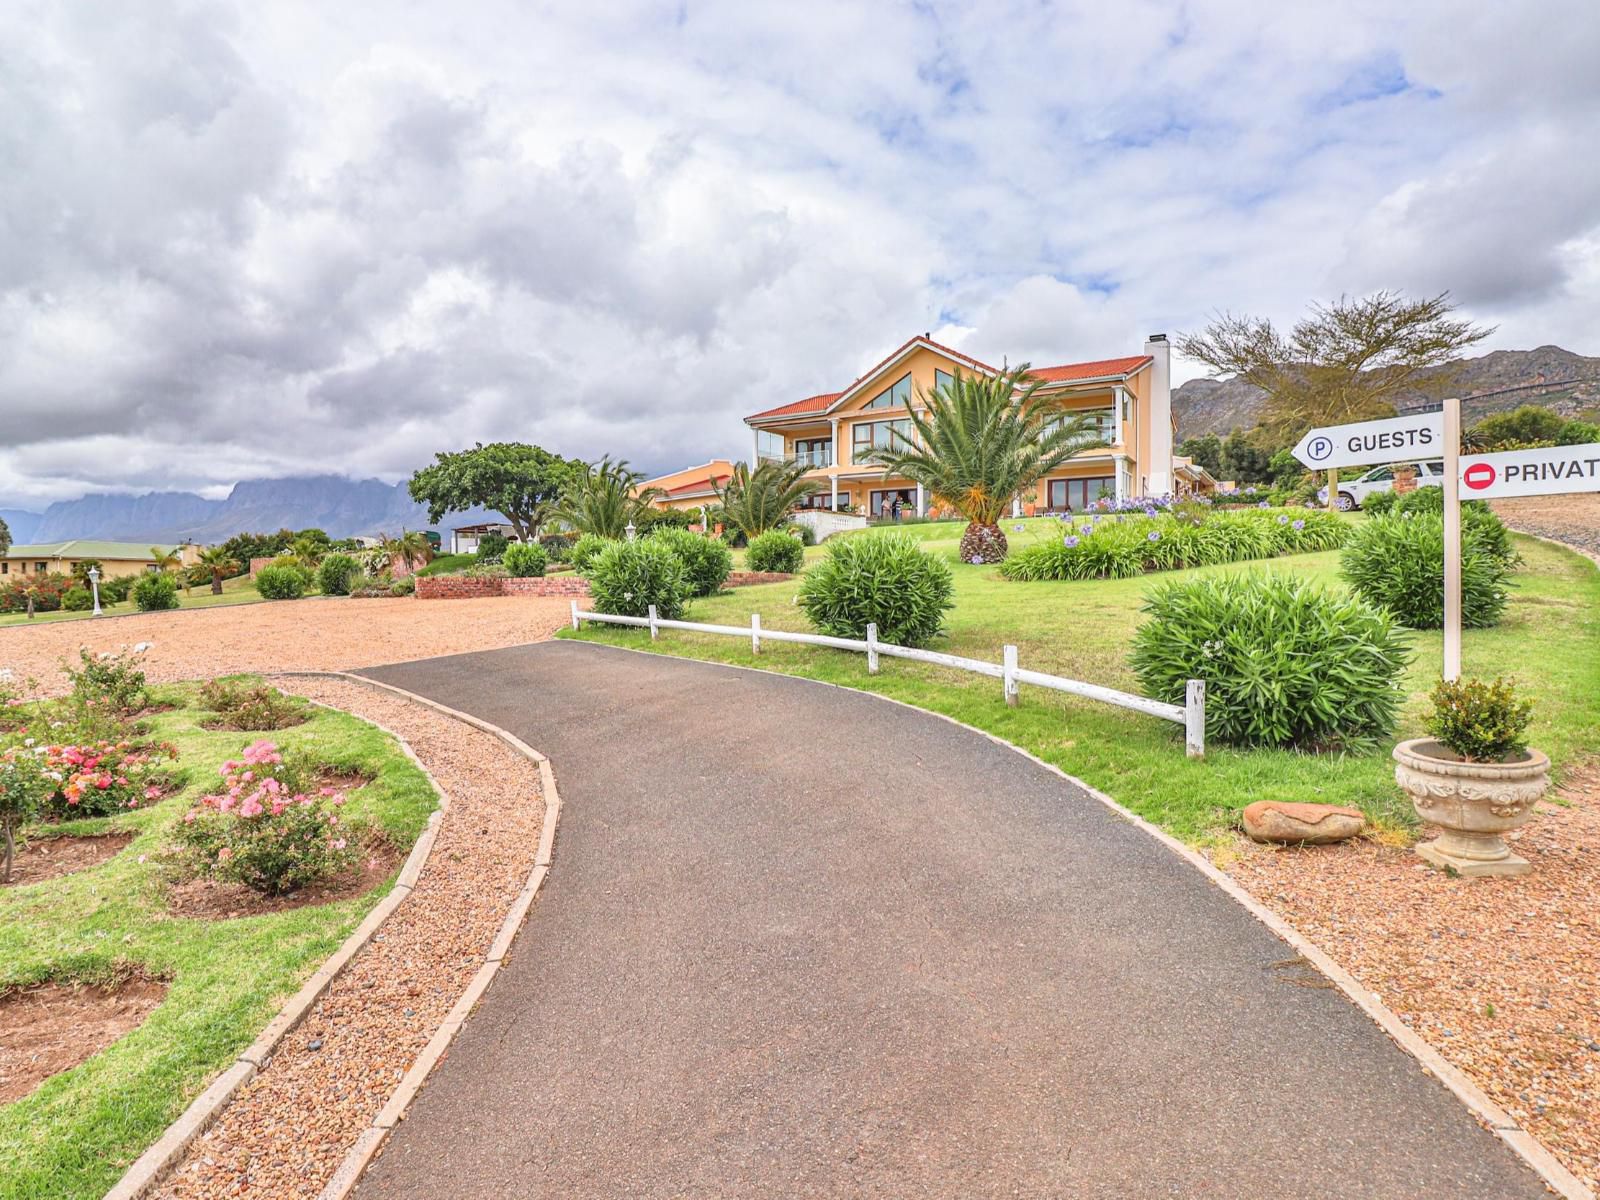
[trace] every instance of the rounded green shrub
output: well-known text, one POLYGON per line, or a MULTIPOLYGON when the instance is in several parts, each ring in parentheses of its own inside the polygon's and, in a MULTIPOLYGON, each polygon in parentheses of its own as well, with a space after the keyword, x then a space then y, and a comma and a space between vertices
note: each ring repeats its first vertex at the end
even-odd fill
POLYGON ((690 592, 690 584, 683 560, 664 542, 653 537, 631 541, 610 541, 592 561, 588 575, 594 607, 598 612, 637 617, 647 616, 650 606, 654 604, 661 619, 680 619, 690 592))
POLYGON ((1393 731, 1403 696, 1399 683, 1408 658, 1403 635, 1389 614, 1365 602, 1288 573, 1256 571, 1161 582, 1148 590, 1141 608, 1148 618, 1136 631, 1130 660, 1144 693, 1167 703, 1183 704, 1189 678, 1206 682, 1207 740, 1247 747, 1286 747, 1315 751, 1368 747, 1393 731))
POLYGON ((548 554, 541 544, 535 543, 512 543, 507 546, 502 556, 501 563, 511 577, 526 578, 544 576, 548 565, 548 554))
POLYGON ((89 588, 82 586, 75 586, 65 591, 61 597, 61 608, 67 611, 81 612, 90 610, 93 606, 93 598, 89 588))
POLYGON ((879 640, 907 646, 925 646, 941 633, 945 614, 953 605, 953 573, 948 562, 922 550, 918 541, 905 533, 874 533, 832 541, 824 558, 805 572, 797 599, 813 626, 831 636, 863 638, 869 623, 875 623, 879 640))
POLYGON ((476 555, 478 562, 485 564, 491 564, 500 562, 507 548, 510 543, 505 535, 497 531, 490 531, 482 536, 478 541, 476 555))
POLYGON ((263 598, 271 600, 286 600, 299 599, 305 594, 310 582, 308 573, 294 566, 274 564, 263 567, 257 572, 254 582, 255 588, 263 598))
POLYGON ((569 556, 569 560, 578 574, 587 576, 598 556, 615 543, 615 539, 609 539, 597 534, 583 533, 572 545, 569 556))
POLYGON ((733 556, 731 550, 720 540, 699 535, 684 529, 666 526, 657 529, 650 534, 650 539, 671 549, 683 561, 692 596, 703 597, 712 595, 721 589, 733 569, 733 556))
POLYGON ((803 562, 805 546, 801 539, 782 530, 771 530, 750 540, 745 558, 751 571, 762 572, 794 573, 799 571, 803 562))
POLYGON ((100 586, 102 606, 123 603, 128 599, 136 577, 128 575, 102 579, 100 586))
MULTIPOLYGON (((1389 611, 1400 623, 1415 629, 1437 629, 1443 627, 1443 517, 1436 513, 1400 511, 1359 525, 1341 559, 1341 575, 1362 598, 1389 611)), ((1507 602, 1508 562, 1492 549, 1492 534, 1466 520, 1462 529, 1462 622, 1465 627, 1482 628, 1497 625, 1507 602)))
POLYGON ((334 553, 324 557, 318 567, 317 578, 320 591, 326 596, 345 596, 350 594, 351 580, 361 572, 360 566, 353 557, 340 553, 334 553))
POLYGON ((172 610, 179 607, 177 580, 171 573, 162 572, 142 574, 132 586, 131 595, 137 609, 143 612, 172 610))

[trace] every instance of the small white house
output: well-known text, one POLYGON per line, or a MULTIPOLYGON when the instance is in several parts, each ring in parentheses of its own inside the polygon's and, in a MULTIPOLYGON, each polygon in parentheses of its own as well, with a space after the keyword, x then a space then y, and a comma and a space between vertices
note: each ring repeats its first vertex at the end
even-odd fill
POLYGON ((451 529, 451 554, 475 554, 483 537, 491 533, 499 533, 511 541, 520 540, 513 526, 507 523, 486 523, 455 528, 451 529))

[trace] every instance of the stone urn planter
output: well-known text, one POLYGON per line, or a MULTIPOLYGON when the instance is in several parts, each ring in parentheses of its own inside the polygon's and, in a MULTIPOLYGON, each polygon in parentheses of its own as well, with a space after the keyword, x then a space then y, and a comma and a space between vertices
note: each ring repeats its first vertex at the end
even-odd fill
POLYGON ((1516 762, 1466 762, 1432 738, 1403 741, 1394 750, 1396 782, 1411 798, 1420 819, 1441 829, 1439 836, 1416 847, 1417 854, 1435 866, 1452 868, 1463 876, 1509 876, 1530 873, 1531 864, 1512 853, 1500 835, 1529 822, 1535 805, 1548 789, 1549 760, 1544 753, 1530 749, 1516 762))

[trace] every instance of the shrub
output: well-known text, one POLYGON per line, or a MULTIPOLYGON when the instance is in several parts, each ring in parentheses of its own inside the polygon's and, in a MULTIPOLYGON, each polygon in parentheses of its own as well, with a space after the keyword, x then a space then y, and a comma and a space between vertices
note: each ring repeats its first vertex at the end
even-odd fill
POLYGON ((350 867, 357 859, 337 811, 344 797, 331 789, 316 789, 309 764, 298 758, 287 759, 272 742, 259 741, 246 748, 241 760, 225 762, 222 768, 223 790, 203 797, 176 828, 178 858, 193 874, 242 884, 266 895, 279 895, 321 881, 350 867))
POLYGON ((177 579, 168 572, 141 574, 131 589, 132 600, 140 612, 173 610, 179 607, 177 579))
POLYGON ((237 680, 214 679, 203 684, 199 694, 201 703, 217 717, 206 727, 239 731, 273 731, 304 723, 309 718, 303 704, 268 685, 237 680))
POLYGON ((93 607, 93 600, 91 592, 88 588, 81 586, 74 586, 62 594, 61 606, 64 610, 77 612, 88 611, 93 607))
MULTIPOLYGON (((1392 491, 1370 493, 1362 502, 1361 511, 1370 517, 1382 516, 1391 513, 1403 494, 1392 491)), ((1430 486, 1427 490, 1442 492, 1442 489, 1437 489, 1430 486)))
POLYGON ((396 597, 410 596, 414 594, 416 585, 414 577, 406 576, 392 580, 389 586, 390 594, 396 597))
POLYGON ((1533 703, 1517 699, 1514 686, 1498 677, 1490 684, 1476 678, 1439 682, 1430 695, 1432 710, 1425 722, 1426 730, 1444 746, 1468 762, 1513 762, 1523 757, 1527 749, 1526 731, 1532 719, 1533 703))
POLYGON ((272 564, 262 568, 257 572, 254 583, 255 588, 262 597, 269 600, 291 600, 303 597, 310 582, 308 574, 296 566, 272 564))
POLYGON ((780 530, 771 530, 750 540, 745 559, 751 571, 793 573, 798 572, 804 560, 804 546, 800 539, 780 530))
POLYGON ((62 597, 74 584, 72 576, 62 573, 47 573, 42 575, 20 577, 0 587, 0 612, 26 612, 30 593, 33 599, 35 612, 53 612, 62 608, 62 597))
POLYGON ((352 579, 360 573, 360 566, 354 558, 342 553, 332 553, 323 558, 317 569, 317 578, 320 591, 326 596, 344 596, 350 593, 352 579))
POLYGON ((46 807, 56 816, 75 818, 102 816, 158 802, 173 782, 164 761, 176 758, 176 749, 166 742, 156 747, 138 747, 125 740, 47 746, 44 760, 59 781, 46 807))
POLYGON ((545 551, 550 562, 559 563, 569 562, 571 552, 575 538, 572 534, 548 534, 539 538, 539 544, 545 551))
POLYGON ((112 605, 126 602, 136 580, 135 576, 125 575, 101 580, 100 593, 103 605, 112 605))
POLYGON ((476 557, 479 562, 487 564, 500 562, 509 544, 508 540, 505 535, 496 531, 492 531, 485 534, 479 539, 476 557))
MULTIPOLYGON (((815 531, 809 524, 791 523, 780 530, 797 539, 803 547, 810 547, 817 544, 815 531)), ((926 523, 930 518, 915 517, 902 519, 902 523, 926 523)))
MULTIPOLYGON (((1416 629, 1437 629, 1443 627, 1443 521, 1441 515, 1400 512, 1359 525, 1341 560, 1341 575, 1362 598, 1391 612, 1401 623, 1416 629)), ((1485 534, 1476 526, 1463 522, 1461 568, 1463 625, 1470 628, 1490 627, 1498 623, 1507 601, 1508 563, 1486 547, 1485 534)))
POLYGON ((880 640, 907 646, 925 646, 941 633, 945 612, 953 606, 953 575, 949 563, 922 550, 916 539, 901 533, 872 533, 831 542, 827 555, 805 573, 797 598, 813 626, 832 636, 863 638, 869 623, 875 623, 880 640))
POLYGON ((491 563, 475 563, 459 573, 463 578, 480 579, 504 579, 509 577, 509 570, 499 562, 491 563))
POLYGON ((630 542, 612 541, 593 561, 588 575, 595 609, 599 612, 639 617, 647 616, 649 607, 653 604, 662 619, 677 619, 682 616, 690 590, 688 575, 681 558, 664 542, 654 537, 630 542))
POLYGON ((0 834, 3 838, 3 861, 0 865, 0 882, 11 883, 16 831, 39 815, 59 785, 45 760, 44 747, 13 746, 0 753, 0 834))
POLYGON ((523 578, 540 577, 545 574, 548 564, 548 554, 540 543, 514 543, 507 547, 502 560, 503 565, 511 577, 523 578))
POLYGON ((1393 730, 1402 698, 1399 680, 1408 659, 1402 635, 1388 614, 1358 599, 1324 589, 1284 572, 1247 572, 1160 583, 1147 592, 1141 609, 1150 617, 1135 632, 1130 664, 1147 696, 1169 703, 1183 703, 1188 679, 1206 681, 1207 739, 1248 747, 1291 747, 1307 750, 1365 748, 1393 730))
POLYGON ((582 575, 588 575, 596 559, 607 549, 615 543, 615 539, 608 539, 596 534, 585 533, 574 542, 570 551, 570 560, 575 570, 582 575))
POLYGON ((79 650, 80 665, 75 668, 63 662, 62 669, 70 681, 73 701, 78 708, 99 708, 123 715, 133 714, 147 707, 149 702, 145 675, 138 665, 142 650, 142 645, 133 651, 92 653, 85 647, 79 650))
POLYGON ((667 547, 683 561, 691 595, 697 597, 711 596, 720 590, 733 568, 733 558, 731 550, 719 540, 702 536, 680 528, 665 526, 657 529, 650 535, 652 540, 667 547))

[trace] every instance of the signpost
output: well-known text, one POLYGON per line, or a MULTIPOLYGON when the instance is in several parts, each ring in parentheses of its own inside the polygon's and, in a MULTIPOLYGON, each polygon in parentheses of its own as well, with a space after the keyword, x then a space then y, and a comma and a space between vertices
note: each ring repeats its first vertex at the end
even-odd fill
POLYGON ((1443 445, 1444 413, 1430 412, 1309 430, 1293 449, 1294 456, 1312 471, 1323 471, 1340 467, 1437 457, 1443 445))
POLYGON ((1481 499, 1600 491, 1600 443, 1464 456, 1461 460, 1462 495, 1468 499, 1481 499))

